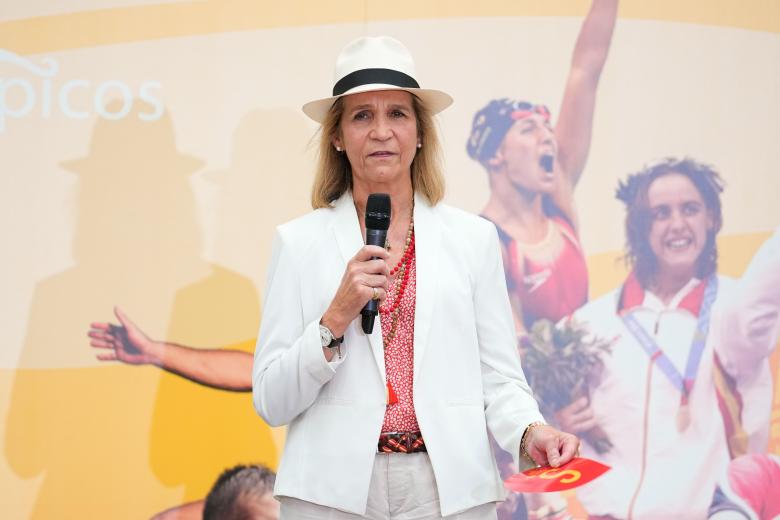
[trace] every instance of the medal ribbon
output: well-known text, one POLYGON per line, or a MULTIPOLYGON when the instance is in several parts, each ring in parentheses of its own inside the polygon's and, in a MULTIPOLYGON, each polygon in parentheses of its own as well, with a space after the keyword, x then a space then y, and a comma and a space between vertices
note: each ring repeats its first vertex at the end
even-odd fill
POLYGON ((693 386, 705 345, 711 316, 711 308, 717 295, 718 280, 714 274, 707 282, 707 286, 705 290, 695 332, 688 355, 684 377, 679 372, 671 361, 661 349, 656 342, 631 313, 627 313, 622 316, 623 322, 650 358, 651 362, 655 362, 668 379, 681 393, 681 405, 687 405, 689 396, 693 386))

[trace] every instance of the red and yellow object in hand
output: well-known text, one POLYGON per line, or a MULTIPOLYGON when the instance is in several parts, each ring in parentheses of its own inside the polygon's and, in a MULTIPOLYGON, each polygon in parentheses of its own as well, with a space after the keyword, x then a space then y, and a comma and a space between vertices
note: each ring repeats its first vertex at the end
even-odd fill
POLYGON ((576 457, 566 464, 556 468, 545 466, 530 469, 511 476, 504 481, 505 487, 513 491, 525 493, 558 492, 578 487, 591 481, 608 471, 610 467, 590 459, 576 457))

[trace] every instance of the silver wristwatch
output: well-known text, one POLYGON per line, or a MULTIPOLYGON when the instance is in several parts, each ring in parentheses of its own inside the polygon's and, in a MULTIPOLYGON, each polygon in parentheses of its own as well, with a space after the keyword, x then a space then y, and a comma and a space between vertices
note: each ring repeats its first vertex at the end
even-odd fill
POLYGON ((341 359, 341 353, 340 346, 344 339, 343 336, 339 338, 335 338, 333 334, 329 328, 321 324, 320 323, 319 327, 321 343, 322 347, 331 350, 335 349, 338 355, 339 359, 341 359))

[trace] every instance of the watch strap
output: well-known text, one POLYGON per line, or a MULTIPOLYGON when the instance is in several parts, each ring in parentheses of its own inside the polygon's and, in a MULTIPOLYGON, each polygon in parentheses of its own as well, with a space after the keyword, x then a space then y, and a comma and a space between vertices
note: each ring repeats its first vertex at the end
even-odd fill
POLYGON ((334 337, 333 333, 326 325, 320 324, 321 333, 323 331, 327 332, 327 334, 331 339, 329 344, 322 347, 331 351, 336 350, 339 359, 342 359, 341 346, 344 339, 344 335, 339 338, 334 337))

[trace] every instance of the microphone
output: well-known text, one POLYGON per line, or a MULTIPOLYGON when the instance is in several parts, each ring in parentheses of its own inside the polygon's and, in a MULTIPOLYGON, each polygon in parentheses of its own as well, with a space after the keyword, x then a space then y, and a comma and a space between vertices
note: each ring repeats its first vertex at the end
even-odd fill
MULTIPOLYGON (((389 194, 375 193, 369 195, 367 202, 365 215, 366 235, 365 244, 384 247, 390 222, 391 210, 389 194)), ((362 329, 366 334, 370 334, 373 329, 375 318, 378 313, 378 300, 369 300, 361 311, 362 319, 362 329)))

